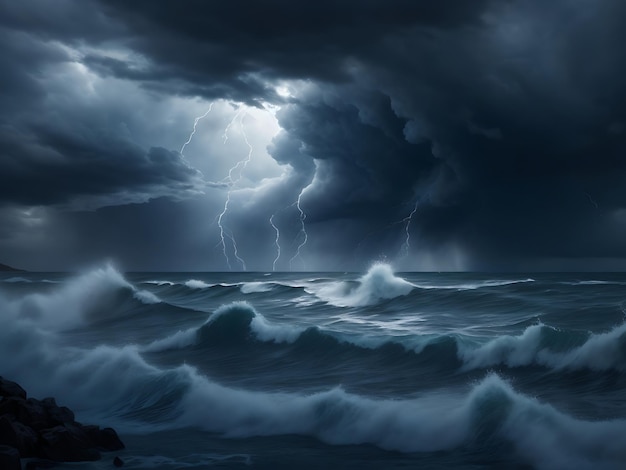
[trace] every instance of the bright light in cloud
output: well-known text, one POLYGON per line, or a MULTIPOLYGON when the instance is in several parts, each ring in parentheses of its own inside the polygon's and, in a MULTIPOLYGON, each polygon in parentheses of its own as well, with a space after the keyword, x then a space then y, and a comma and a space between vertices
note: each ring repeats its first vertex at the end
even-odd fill
POLYGON ((277 86, 275 89, 277 94, 282 97, 287 98, 289 98, 293 96, 289 88, 281 85, 282 86, 277 86))

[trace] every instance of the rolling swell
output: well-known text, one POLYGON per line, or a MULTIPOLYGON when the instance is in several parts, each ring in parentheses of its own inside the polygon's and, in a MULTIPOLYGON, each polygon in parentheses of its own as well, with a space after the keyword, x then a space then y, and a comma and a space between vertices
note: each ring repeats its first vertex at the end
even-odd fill
POLYGON ((558 330, 542 324, 529 326, 520 336, 501 336, 477 347, 459 347, 459 356, 464 362, 466 368, 483 368, 501 364, 510 367, 518 367, 532 365, 540 365, 556 371, 566 369, 586 369, 596 371, 617 370, 622 371, 626 370, 626 323, 614 327, 608 332, 596 334, 558 330))
POLYGON ((162 302, 157 296, 147 291, 137 289, 109 264, 76 277, 65 284, 55 285, 55 288, 43 293, 29 293, 18 299, 11 301, 5 300, 3 308, 8 312, 28 320, 41 327, 48 330, 61 330, 68 329, 82 325, 106 320, 134 313, 143 306, 157 304, 162 302))
POLYGON ((616 437, 626 430, 626 420, 590 422, 575 419, 546 404, 518 393, 497 375, 489 375, 465 394, 444 396, 438 393, 407 400, 381 400, 350 394, 339 388, 309 395, 252 392, 227 388, 195 375, 191 388, 181 402, 182 414, 177 424, 184 426, 195 426, 230 437, 285 434, 309 435, 332 445, 371 444, 386 449, 404 452, 429 452, 462 448, 486 449, 502 444, 510 444, 520 460, 544 469, 573 468, 618 468, 626 457, 626 451, 616 437))
POLYGON ((252 338, 262 341, 279 343, 295 341, 303 330, 289 325, 276 325, 270 323, 247 302, 233 302, 217 309, 201 326, 179 331, 171 336, 156 340, 141 349, 147 352, 157 352, 172 349, 179 349, 193 346, 204 347, 202 346, 228 345, 235 346, 252 338))
MULTIPOLYGON (((398 365, 409 361, 415 364, 416 358, 421 363, 440 368, 460 367, 461 363, 457 358, 457 346, 454 336, 425 336, 417 338, 419 345, 413 348, 387 339, 379 340, 370 338, 349 336, 317 327, 298 327, 291 325, 283 325, 270 322, 246 302, 235 302, 218 308, 201 326, 179 331, 172 335, 154 341, 140 349, 146 352, 159 352, 173 349, 196 348, 239 348, 244 344, 251 346, 257 344, 269 347, 282 348, 284 353, 295 358, 313 357, 320 361, 331 359, 336 362, 342 359, 366 359, 378 356, 392 364, 398 365)), ((264 351, 258 350, 259 355, 264 351)))
MULTIPOLYGON (((338 387, 314 394, 262 392, 226 387, 198 373, 196 369, 186 366, 164 369, 149 365, 134 346, 116 348, 105 346, 79 350, 66 348, 56 340, 54 334, 46 334, 17 319, 0 331, 0 365, 39 395, 57 395, 58 400, 80 410, 79 418, 88 417, 117 427, 121 432, 144 433, 185 428, 198 428, 232 438, 293 434, 313 437, 330 445, 369 444, 385 449, 409 453, 461 449, 488 450, 501 445, 511 446, 518 460, 545 469, 574 468, 619 468, 626 458, 626 452, 619 437, 626 431, 626 420, 590 422, 574 418, 546 404, 519 393, 497 375, 489 375, 464 392, 424 394, 417 398, 396 400, 374 398, 348 393, 338 387), (16 341, 28 348, 13 349, 16 341), (50 379, 44 382, 39 379, 43 374, 50 379)), ((241 308, 237 322, 250 317, 241 308)))
POLYGON ((347 334, 318 327, 301 327, 271 323, 246 302, 236 302, 219 307, 203 325, 178 332, 142 347, 142 351, 153 352, 187 348, 237 348, 245 344, 248 348, 263 344, 266 349, 257 349, 257 355, 269 351, 267 347, 280 348, 285 355, 292 355, 294 360, 314 356, 320 361, 332 359, 333 362, 358 359, 369 360, 375 357, 394 365, 415 366, 426 366, 430 369, 464 372, 501 366, 506 368, 537 367, 553 372, 564 370, 586 370, 593 371, 626 370, 626 324, 620 325, 605 333, 594 334, 573 330, 561 330, 540 323, 528 326, 519 336, 504 335, 484 342, 460 334, 418 335, 390 338, 377 338, 347 334))

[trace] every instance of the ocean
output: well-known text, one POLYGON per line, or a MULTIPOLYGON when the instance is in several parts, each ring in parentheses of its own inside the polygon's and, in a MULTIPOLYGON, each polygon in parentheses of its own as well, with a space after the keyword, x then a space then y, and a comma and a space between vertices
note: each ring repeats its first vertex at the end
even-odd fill
POLYGON ((120 455, 128 469, 230 468, 275 469, 335 468, 362 469, 485 469, 626 469, 626 273, 531 273, 517 274, 433 273, 395 273, 388 264, 375 264, 365 273, 123 273, 108 264, 80 274, 48 273, 0 273, 0 375, 20 383, 35 399, 53 395, 59 404, 74 409, 78 421, 115 427, 128 448, 105 456, 102 461, 60 465, 72 469, 109 469, 114 455, 120 455))

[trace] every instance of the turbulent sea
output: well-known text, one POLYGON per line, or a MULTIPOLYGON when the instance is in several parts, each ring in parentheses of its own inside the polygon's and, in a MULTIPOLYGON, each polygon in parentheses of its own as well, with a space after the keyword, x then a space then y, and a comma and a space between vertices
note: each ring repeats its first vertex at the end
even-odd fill
POLYGON ((108 265, 82 274, 0 273, 0 375, 20 383, 34 398, 56 397, 58 403, 74 409, 78 421, 115 427, 128 448, 94 463, 64 464, 60 468, 83 469, 111 468, 113 455, 120 455, 128 469, 231 468, 478 469, 483 468, 626 469, 626 274, 540 274, 394 273, 388 265, 378 264, 365 273, 121 273, 108 265))

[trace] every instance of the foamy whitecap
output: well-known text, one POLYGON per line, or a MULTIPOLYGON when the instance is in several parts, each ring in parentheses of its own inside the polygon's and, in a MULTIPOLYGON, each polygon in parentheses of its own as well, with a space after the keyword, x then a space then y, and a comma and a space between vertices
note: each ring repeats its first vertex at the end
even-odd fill
POLYGON ((134 294, 135 298, 145 304, 154 304, 161 303, 161 299, 155 294, 151 292, 144 290, 136 290, 134 294))
POLYGON ((400 277, 395 276, 390 265, 382 263, 378 263, 371 267, 367 273, 359 279, 356 287, 346 282, 335 282, 318 285, 309 285, 305 291, 332 305, 339 307, 352 307, 372 305, 384 299, 391 299, 409 294, 416 286, 400 277))
MULTIPOLYGON (((102 345, 87 349, 69 347, 54 334, 42 331, 12 312, 11 303, 0 297, 0 318, 4 326, 0 331, 0 371, 23 384, 33 396, 56 395, 57 401, 78 410, 77 418, 115 426, 121 432, 151 433, 190 427, 213 432, 226 437, 243 437, 293 434, 312 437, 333 445, 368 444, 385 449, 409 453, 471 448, 490 441, 508 443, 521 460, 538 469, 589 468, 620 469, 626 460, 626 449, 621 438, 626 432, 626 421, 622 419, 588 421, 570 416, 551 405, 519 393, 497 375, 491 374, 470 388, 453 393, 439 390, 420 394, 417 398, 384 399, 358 395, 336 388, 314 393, 274 393, 230 388, 209 379, 190 366, 163 368, 148 364, 135 346, 114 347, 102 345)), ((600 353, 599 345, 624 334, 624 328, 617 328, 605 334, 592 336, 586 343, 587 354, 600 353)), ((223 307, 216 319, 226 319, 235 306, 223 307)), ((246 312, 246 304, 238 304, 239 311, 246 312)), ((534 334, 528 333, 530 343, 534 334)))
POLYGON ((272 290, 274 286, 273 283, 267 282, 244 282, 240 287, 241 292, 245 294, 255 293, 259 293, 268 292, 272 290))
MULTIPOLYGON (((218 322, 223 329, 231 334, 239 334, 252 333, 253 337, 262 342, 289 343, 295 342, 305 329, 296 327, 292 325, 281 325, 270 322, 253 308, 250 304, 244 301, 240 301, 221 306, 201 325, 177 332, 164 338, 156 340, 141 348, 142 351, 151 352, 163 351, 171 349, 181 349, 198 344, 204 337, 211 336, 211 330, 218 322), (244 327, 246 331, 236 330, 244 327)), ((223 341, 229 339, 222 336, 223 341)))
POLYGON ((182 349, 196 344, 198 328, 192 328, 184 330, 180 330, 172 335, 159 339, 153 341, 147 345, 140 347, 141 351, 148 352, 157 352, 175 349, 182 349))
POLYGON ((134 294, 136 290, 122 275, 109 264, 93 270, 76 277, 56 290, 46 293, 38 293, 27 295, 18 302, 16 307, 22 317, 27 318, 44 328, 57 330, 73 327, 90 320, 101 318, 115 313, 115 306, 119 301, 119 295, 125 291, 130 295, 134 294))
POLYGON ((148 291, 137 289, 130 283, 110 263, 79 275, 49 292, 29 294, 14 302, 12 309, 21 317, 29 320, 42 328, 52 330, 61 330, 75 327, 88 322, 114 317, 118 312, 118 308, 123 302, 133 298, 145 304, 153 304, 162 302, 156 295, 148 291))
POLYGON ((520 336, 500 336, 478 347, 459 344, 458 355, 468 369, 489 367, 501 364, 511 367, 527 366, 533 364, 540 365, 554 369, 626 370, 626 322, 605 333, 590 334, 583 344, 572 347, 564 351, 557 351, 552 348, 549 340, 546 336, 552 328, 542 324, 533 325, 526 328, 520 336))
POLYGON ((192 289, 204 289, 209 288, 214 286, 214 284, 210 284, 205 282, 201 280, 192 279, 185 282, 184 285, 192 289))
POLYGON ((194 377, 191 388, 181 403, 180 425, 198 427, 232 437, 290 434, 308 435, 334 445, 371 444, 385 449, 406 452, 433 452, 472 445, 477 439, 510 442, 521 458, 538 468, 549 469, 574 468, 618 468, 626 457, 626 449, 616 437, 626 431, 626 420, 590 422, 573 418, 549 405, 515 392, 510 385, 495 374, 489 375, 465 394, 456 395, 435 393, 414 399, 390 400, 369 398, 347 393, 340 388, 308 395, 253 392, 224 387, 190 371, 194 377))

